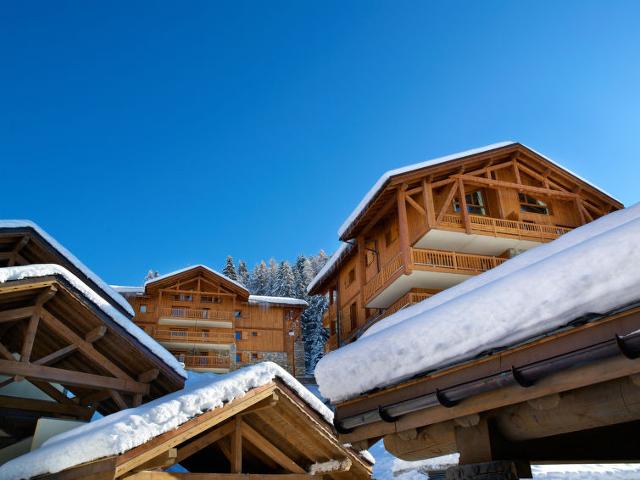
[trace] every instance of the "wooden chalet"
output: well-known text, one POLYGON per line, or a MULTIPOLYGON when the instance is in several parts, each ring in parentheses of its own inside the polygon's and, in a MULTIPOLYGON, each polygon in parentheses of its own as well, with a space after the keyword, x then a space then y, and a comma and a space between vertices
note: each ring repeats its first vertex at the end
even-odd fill
POLYGON ((310 285, 310 294, 327 294, 331 303, 323 321, 331 333, 326 349, 332 350, 355 339, 374 323, 402 309, 496 266, 523 251, 552 240, 575 228, 623 207, 619 201, 542 155, 519 143, 506 142, 421 163, 389 172, 380 179, 340 229, 340 240, 345 242, 310 285))
POLYGON ((186 374, 180 365, 159 344, 142 332, 131 322, 132 310, 126 301, 37 225, 26 221, 0 221, 0 463, 31 448, 42 419, 59 419, 58 429, 66 421, 88 421, 96 411, 104 415, 168 394, 183 387, 186 374))
MULTIPOLYGON (((260 364, 234 373, 235 377, 217 381, 192 387, 166 397, 165 401, 131 410, 114 424, 106 418, 95 422, 74 437, 57 441, 16 459, 0 469, 0 477, 8 479, 29 478, 69 480, 76 479, 112 480, 117 479, 142 480, 248 480, 252 479, 297 480, 320 478, 329 479, 370 479, 372 466, 364 455, 338 442, 330 422, 331 411, 283 370, 273 378, 264 380, 265 373, 278 367, 272 364, 260 364), (177 413, 180 424, 166 427, 142 438, 138 436, 137 429, 147 430, 146 418, 152 418, 166 406, 173 410, 173 405, 209 405, 215 398, 225 403, 213 409, 209 406, 196 416, 186 419, 177 413), (113 434, 123 436, 122 443, 128 445, 120 454, 105 455, 109 447, 98 439, 113 434), (259 371, 250 387, 234 385, 236 378, 243 383, 254 371, 259 371), (240 388, 246 392, 228 399, 223 394, 240 388), (83 452, 76 459, 75 452, 83 452)), ((152 428, 161 427, 153 423, 152 428)))
POLYGON ((147 281, 143 287, 114 287, 124 295, 131 304, 135 312, 134 321, 150 335, 172 352, 188 369, 223 373, 246 365, 268 360, 279 364, 295 375, 304 373, 304 355, 299 322, 300 316, 307 304, 301 300, 289 298, 252 296, 244 286, 203 265, 198 265, 164 275, 147 281))

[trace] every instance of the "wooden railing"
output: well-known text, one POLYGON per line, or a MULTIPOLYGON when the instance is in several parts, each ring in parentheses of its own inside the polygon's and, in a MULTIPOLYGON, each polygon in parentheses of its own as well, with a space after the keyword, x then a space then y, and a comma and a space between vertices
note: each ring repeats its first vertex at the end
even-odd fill
POLYGON ((197 343, 201 343, 205 344, 210 343, 214 343, 231 344, 235 342, 235 336, 233 332, 205 331, 187 331, 164 329, 157 329, 154 334, 154 338, 159 341, 172 342, 197 343))
POLYGON ((234 312, 230 311, 225 311, 210 309, 198 309, 185 307, 179 306, 181 307, 160 307, 159 312, 161 317, 169 317, 179 319, 199 320, 220 321, 233 321, 234 317, 234 312))
POLYGON ((178 356, 177 359, 185 364, 185 368, 230 368, 230 356, 214 355, 209 356, 195 355, 193 356, 178 356))
POLYGON ((331 322, 336 318, 337 312, 337 307, 336 303, 332 304, 329 304, 328 308, 325 312, 323 316, 323 326, 327 328, 330 328, 331 322))
POLYGON ((410 291, 395 302, 387 308, 384 312, 378 319, 378 320, 389 316, 406 307, 414 304, 424 300, 434 295, 433 293, 413 292, 410 291))
POLYGON ((412 259, 416 268, 425 267, 444 269, 448 269, 461 272, 483 272, 503 263, 507 259, 490 256, 467 254, 437 250, 420 249, 412 248, 412 259))
MULTIPOLYGON (((572 230, 571 228, 563 227, 559 226, 525 222, 474 215, 469 215, 472 230, 489 233, 495 235, 507 235, 530 238, 536 238, 542 240, 552 240, 572 230)), ((439 225, 463 229, 464 223, 460 214, 445 214, 439 225)))
POLYGON ((365 299, 369 299, 383 286, 403 267, 401 253, 399 253, 389 261, 388 261, 374 277, 365 284, 364 289, 364 293, 365 299))

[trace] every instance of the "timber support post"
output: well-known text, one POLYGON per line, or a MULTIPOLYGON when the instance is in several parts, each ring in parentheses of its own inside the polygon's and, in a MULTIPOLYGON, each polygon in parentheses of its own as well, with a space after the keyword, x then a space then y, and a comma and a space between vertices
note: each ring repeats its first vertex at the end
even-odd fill
POLYGON ((404 184, 398 189, 397 196, 398 220, 398 226, 400 243, 400 247, 404 268, 404 273, 407 275, 411 274, 413 268, 413 264, 411 254, 411 248, 409 242, 409 236, 407 215, 406 206, 406 184, 404 184))

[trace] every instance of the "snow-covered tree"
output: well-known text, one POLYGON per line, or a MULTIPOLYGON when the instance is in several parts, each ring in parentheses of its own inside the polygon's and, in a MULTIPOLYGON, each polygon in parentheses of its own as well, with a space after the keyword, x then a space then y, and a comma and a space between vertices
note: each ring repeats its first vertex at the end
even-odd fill
POLYGON ((226 262, 222 273, 229 278, 233 280, 238 280, 238 278, 233 260, 232 256, 228 255, 226 259, 226 262))
POLYGON ((301 323, 302 331, 305 347, 305 364, 307 372, 313 373, 315 366, 322 356, 324 351, 324 345, 328 338, 328 331, 323 327, 322 318, 328 307, 328 299, 322 295, 314 295, 307 300, 309 305, 304 311, 301 317, 301 323))
POLYGON ((271 258, 269 261, 269 265, 267 271, 267 291, 266 295, 278 296, 274 293, 276 288, 275 286, 277 273, 278 265, 275 259, 271 258))
POLYGON ((254 267, 249 289, 252 294, 259 295, 269 295, 268 286, 269 281, 268 276, 268 270, 266 265, 264 261, 262 261, 254 267))
POLYGON ((250 282, 250 274, 248 270, 247 266, 244 260, 239 260, 238 265, 237 280, 243 285, 247 288, 249 288, 250 282))
POLYGON ((270 295, 284 297, 292 297, 295 295, 294 280, 294 274, 289 262, 285 260, 280 263, 276 272, 275 279, 273 283, 273 289, 270 295))
POLYGON ((298 255, 294 269, 294 287, 295 297, 306 300, 308 296, 306 289, 314 275, 313 269, 309 258, 303 255, 298 255))

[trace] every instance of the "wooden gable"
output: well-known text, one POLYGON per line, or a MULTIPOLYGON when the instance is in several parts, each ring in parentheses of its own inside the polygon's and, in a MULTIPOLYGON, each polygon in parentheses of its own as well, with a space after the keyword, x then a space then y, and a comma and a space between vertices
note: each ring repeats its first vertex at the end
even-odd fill
POLYGON ((148 282, 145 287, 145 294, 151 295, 160 290, 191 291, 218 293, 233 295, 237 295, 237 298, 242 301, 248 301, 249 295, 249 291, 240 285, 209 269, 202 266, 197 266, 148 282))
POLYGON ((297 480, 318 478, 333 479, 354 479, 371 478, 371 466, 352 449, 342 445, 335 435, 331 425, 313 410, 293 391, 277 379, 271 383, 257 388, 219 408, 203 413, 178 427, 122 454, 82 465, 42 478, 71 479, 89 478, 104 479, 156 480, 174 479, 195 480, 284 479, 297 480), (311 465, 336 460, 334 467, 322 472, 315 472, 311 465), (189 473, 170 473, 162 471, 178 463, 189 473))

